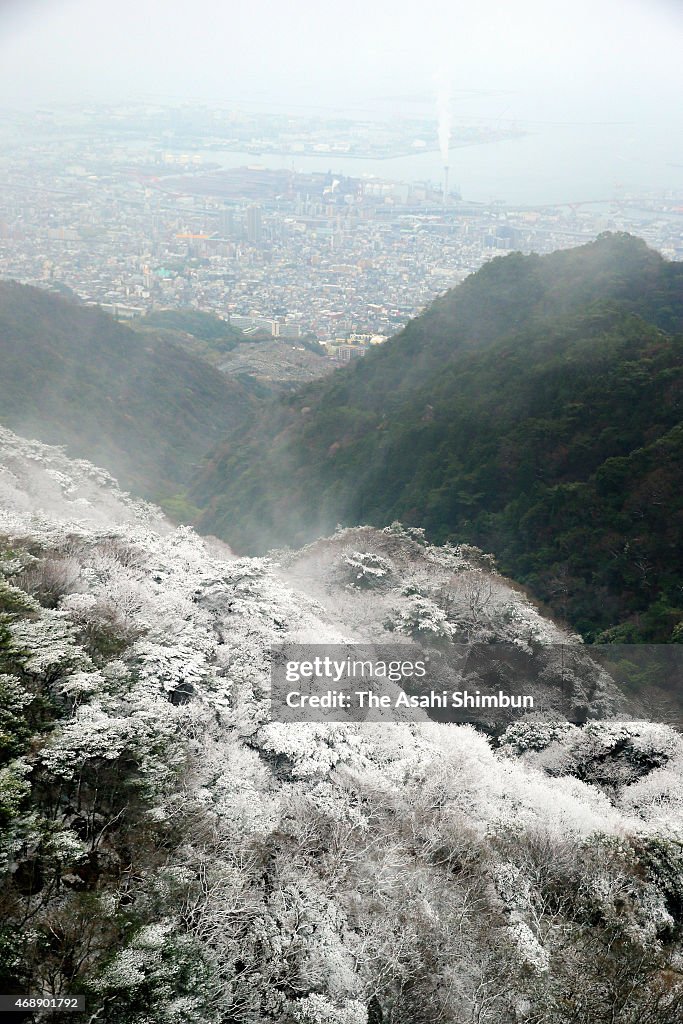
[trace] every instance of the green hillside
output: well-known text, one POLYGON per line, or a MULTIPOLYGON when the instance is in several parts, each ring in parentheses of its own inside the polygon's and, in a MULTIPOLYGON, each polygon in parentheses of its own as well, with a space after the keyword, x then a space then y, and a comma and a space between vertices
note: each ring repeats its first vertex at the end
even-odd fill
POLYGON ((86 458, 112 471, 126 487, 157 501, 174 495, 183 487, 207 450, 247 415, 251 400, 243 385, 226 377, 197 356, 151 333, 137 334, 96 308, 81 306, 38 289, 0 281, 0 422, 24 435, 67 446, 70 455, 86 458))
POLYGON ((150 330, 211 362, 216 362, 248 339, 242 331, 232 326, 226 321, 209 313, 192 309, 168 309, 153 311, 133 321, 130 326, 135 330, 147 334, 150 330))
POLYGON ((213 454, 194 484, 192 500, 206 508, 200 524, 245 551, 261 550, 270 544, 299 543, 340 523, 384 525, 395 519, 425 528, 432 540, 469 541, 495 553, 501 566, 586 636, 657 641, 681 638, 683 614, 683 489, 680 478, 683 452, 683 264, 667 262, 632 236, 603 234, 595 243, 543 257, 515 254, 494 260, 435 303, 395 338, 352 367, 270 406, 252 425, 240 425, 213 454))

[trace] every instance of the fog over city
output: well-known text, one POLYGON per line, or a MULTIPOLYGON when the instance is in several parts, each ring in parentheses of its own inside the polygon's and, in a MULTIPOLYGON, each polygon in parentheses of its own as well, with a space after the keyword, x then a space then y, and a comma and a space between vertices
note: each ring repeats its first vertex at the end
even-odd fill
POLYGON ((5 0, 0 11, 0 83, 4 104, 146 98, 201 99, 216 102, 245 101, 342 107, 387 99, 397 107, 434 93, 436 76, 448 78, 457 114, 523 120, 664 120, 676 116, 680 128, 681 46, 683 35, 683 12, 675 0, 578 0, 570 5, 538 0, 469 2, 440 0, 418 7, 407 0, 318 4, 312 0, 217 4, 208 0, 124 0, 116 5, 99 0, 5 0))

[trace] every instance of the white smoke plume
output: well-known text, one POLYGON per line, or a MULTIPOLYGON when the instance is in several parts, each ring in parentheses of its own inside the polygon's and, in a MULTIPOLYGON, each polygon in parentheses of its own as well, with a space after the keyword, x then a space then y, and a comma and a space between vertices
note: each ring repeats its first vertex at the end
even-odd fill
POLYGON ((444 166, 448 166, 451 131, 451 99, 450 84, 447 76, 442 72, 437 79, 437 92, 436 96, 437 104, 438 133, 439 147, 444 166))

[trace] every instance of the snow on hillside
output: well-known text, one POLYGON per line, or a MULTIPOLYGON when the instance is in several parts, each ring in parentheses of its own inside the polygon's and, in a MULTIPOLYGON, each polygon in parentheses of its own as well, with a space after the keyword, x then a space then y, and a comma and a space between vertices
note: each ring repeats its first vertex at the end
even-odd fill
POLYGON ((92 1020, 123 1024, 273 1021, 348 1024, 603 1020, 618 999, 622 1020, 680 1020, 683 910, 683 743, 666 725, 594 720, 582 727, 537 716, 511 726, 498 743, 470 727, 430 723, 286 725, 269 720, 270 646, 284 640, 342 642, 385 634, 442 643, 461 638, 499 639, 525 647, 565 639, 475 548, 431 548, 416 531, 356 529, 270 559, 235 558, 225 546, 169 524, 157 510, 122 493, 105 472, 0 429, 0 859, 6 882, 0 902, 0 965, 5 983, 33 993, 86 992, 92 1020))
POLYGON ((4 529, 33 530, 47 532, 68 528, 77 531, 124 524, 152 526, 160 533, 169 530, 160 512, 149 503, 133 499, 121 490, 109 473, 83 460, 68 460, 61 448, 44 445, 37 441, 25 440, 0 425, 0 526, 4 529))

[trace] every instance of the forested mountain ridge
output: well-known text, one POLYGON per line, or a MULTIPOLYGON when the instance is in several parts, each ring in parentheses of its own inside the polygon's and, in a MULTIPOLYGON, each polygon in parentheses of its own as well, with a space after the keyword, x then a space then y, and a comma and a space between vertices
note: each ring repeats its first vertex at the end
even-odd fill
POLYGON ((632 236, 607 234, 588 245, 542 257, 516 254, 494 259, 353 368, 260 411, 258 422, 238 429, 213 452, 193 487, 193 500, 205 509, 200 526, 226 538, 240 550, 262 550, 270 543, 300 543, 341 523, 386 525, 394 519, 425 528, 433 541, 464 540, 494 552, 504 571, 530 586, 535 594, 588 638, 659 641, 677 639, 682 619, 683 497, 680 476, 683 406, 683 264, 667 262, 632 236))
POLYGON ((227 378, 201 358, 151 333, 140 335, 97 308, 86 307, 37 289, 11 282, 0 282, 0 423, 48 442, 66 445, 72 456, 84 457, 105 465, 136 493, 157 500, 174 496, 186 483, 203 455, 229 428, 236 426, 247 413, 252 399, 244 384, 227 378))
POLYGON ((269 697, 271 647, 285 641, 348 642, 392 611, 391 629, 439 649, 463 635, 481 646, 501 638, 523 649, 549 650, 569 637, 495 573, 489 557, 469 547, 433 547, 418 530, 358 528, 269 559, 235 558, 223 544, 204 541, 187 528, 173 529, 154 508, 122 494, 107 473, 0 428, 0 982, 4 990, 56 995, 85 994, 88 1016, 105 1024, 265 1024, 432 1024, 436 1020, 498 1024, 573 1024, 607 1020, 679 1024, 683 1007, 680 965, 683 946, 683 744, 672 728, 651 722, 603 720, 618 709, 618 696, 595 671, 587 723, 579 727, 551 713, 515 723, 494 741, 473 728, 425 721, 345 724, 272 721, 269 697))

